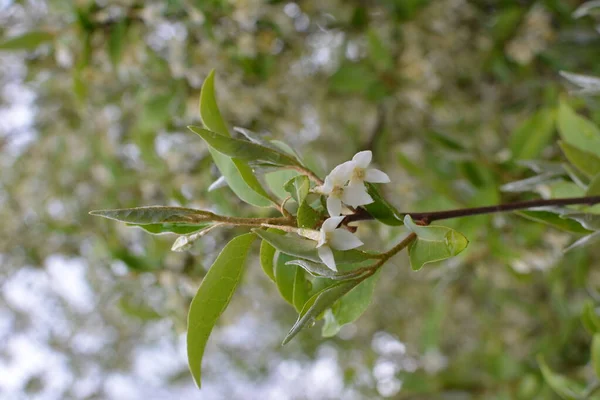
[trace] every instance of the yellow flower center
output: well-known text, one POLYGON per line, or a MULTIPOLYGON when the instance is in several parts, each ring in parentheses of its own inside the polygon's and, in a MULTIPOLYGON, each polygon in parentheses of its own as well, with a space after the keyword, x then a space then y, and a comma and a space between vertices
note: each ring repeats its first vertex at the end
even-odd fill
POLYGON ((341 198, 341 197, 343 194, 344 190, 342 186, 335 185, 333 188, 330 195, 337 198, 341 198))
POLYGON ((366 173, 365 169, 363 168, 356 167, 353 171, 353 180, 363 181, 365 177, 366 173))

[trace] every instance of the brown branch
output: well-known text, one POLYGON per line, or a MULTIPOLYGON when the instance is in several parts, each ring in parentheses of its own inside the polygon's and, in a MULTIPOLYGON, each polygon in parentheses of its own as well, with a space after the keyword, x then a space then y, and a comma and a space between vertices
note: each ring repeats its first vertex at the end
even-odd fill
MULTIPOLYGON (((515 211, 539 207, 563 206, 572 205, 581 205, 583 204, 592 205, 600 203, 600 196, 592 196, 588 197, 563 198, 557 199, 542 199, 509 203, 497 205, 480 207, 456 209, 451 210, 427 212, 404 212, 400 213, 401 216, 410 215, 413 220, 422 222, 428 224, 434 221, 477 215, 515 211)), ((345 223, 364 220, 370 220, 374 219, 364 208, 359 208, 356 213, 351 215, 346 218, 345 223)))

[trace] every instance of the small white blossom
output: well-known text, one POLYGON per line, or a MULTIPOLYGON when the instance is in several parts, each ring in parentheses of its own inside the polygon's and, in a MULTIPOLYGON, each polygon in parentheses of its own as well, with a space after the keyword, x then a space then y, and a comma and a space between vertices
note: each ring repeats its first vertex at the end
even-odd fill
POLYGON ((351 161, 339 165, 333 169, 329 175, 325 179, 324 184, 316 189, 321 193, 327 195, 327 210, 331 217, 338 216, 342 213, 342 203, 346 204, 352 207, 373 203, 373 200, 366 190, 365 186, 347 186, 346 184, 350 178, 355 165, 351 161))
POLYGON ((389 183, 390 179, 387 174, 380 170, 372 168, 368 168, 372 159, 372 152, 368 150, 357 153, 349 163, 352 163, 352 167, 349 178, 349 185, 353 186, 357 185, 364 186, 364 182, 379 183, 389 183))
POLYGON ((341 250, 348 250, 356 248, 363 245, 363 242, 348 231, 337 227, 345 217, 341 216, 337 216, 329 218, 323 222, 319 234, 319 238, 317 246, 318 254, 325 265, 333 271, 337 271, 334 257, 332 249, 341 250))

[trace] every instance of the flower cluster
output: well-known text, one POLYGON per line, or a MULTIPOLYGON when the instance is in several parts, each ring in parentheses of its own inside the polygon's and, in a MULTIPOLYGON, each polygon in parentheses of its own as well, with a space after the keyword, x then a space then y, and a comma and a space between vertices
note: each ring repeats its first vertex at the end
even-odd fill
POLYGON ((351 207, 356 207, 372 203, 373 199, 368 193, 364 182, 381 183, 386 183, 390 182, 388 175, 378 169, 368 168, 372 159, 372 151, 363 151, 356 154, 352 160, 336 166, 325 179, 324 184, 316 189, 316 191, 327 196, 327 210, 331 217, 324 221, 316 237, 318 254, 325 265, 332 270, 337 271, 336 265, 332 249, 344 251, 360 247, 364 243, 348 231, 338 227, 344 218, 341 214, 344 204, 351 207))
POLYGON ((372 203, 373 199, 368 193, 364 182, 381 183, 386 183, 390 182, 388 175, 378 169, 368 168, 372 159, 372 151, 361 151, 354 156, 352 160, 343 163, 335 167, 325 179, 324 184, 316 188, 316 191, 327 196, 327 210, 331 217, 342 215, 343 204, 352 207, 356 207, 372 203))

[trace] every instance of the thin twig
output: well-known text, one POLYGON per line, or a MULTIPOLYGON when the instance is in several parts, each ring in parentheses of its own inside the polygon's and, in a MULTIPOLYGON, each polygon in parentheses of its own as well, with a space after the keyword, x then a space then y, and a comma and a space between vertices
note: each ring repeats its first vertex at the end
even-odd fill
MULTIPOLYGON (((584 205, 582 204, 592 205, 600 203, 600 196, 592 196, 588 197, 581 197, 554 199, 542 199, 509 203, 497 205, 480 207, 456 209, 451 210, 427 212, 401 212, 399 216, 410 215, 414 221, 421 221, 426 224, 428 224, 434 221, 470 216, 514 211, 540 207, 576 205, 584 205)), ((361 208, 354 214, 347 217, 345 221, 347 223, 357 221, 375 219, 367 211, 361 208)))

